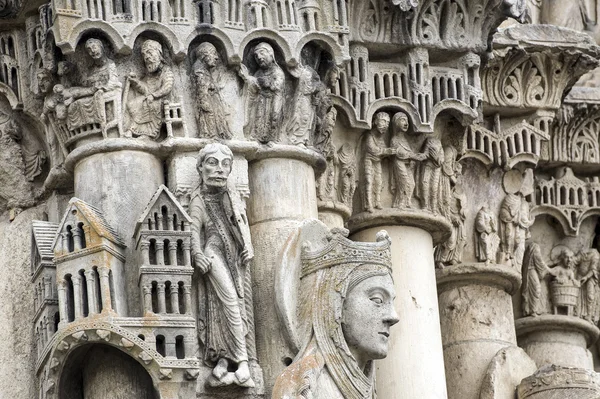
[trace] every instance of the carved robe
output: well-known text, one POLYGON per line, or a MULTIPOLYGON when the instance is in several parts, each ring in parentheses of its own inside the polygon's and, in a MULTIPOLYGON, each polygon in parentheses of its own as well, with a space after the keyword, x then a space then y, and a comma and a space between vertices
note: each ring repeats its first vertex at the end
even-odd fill
POLYGON ((274 62, 268 69, 260 69, 256 72, 255 76, 248 80, 248 87, 249 93, 247 105, 247 119, 246 134, 262 143, 273 142, 278 142, 281 129, 281 125, 283 112, 284 92, 285 76, 283 70, 274 62))
POLYGON ((115 63, 108 58, 102 66, 93 65, 83 82, 83 87, 74 87, 67 89, 74 101, 68 106, 67 117, 67 125, 69 130, 73 130, 91 124, 100 124, 104 123, 103 117, 104 97, 104 92, 110 91, 121 88, 115 63))
POLYGON ((321 85, 319 77, 313 69, 305 66, 299 67, 298 84, 294 97, 291 110, 291 117, 288 123, 287 133, 289 142, 296 145, 300 144, 304 145, 308 144, 314 130, 316 122, 315 119, 315 99, 321 85))
POLYGON ((411 207, 411 201, 415 188, 414 170, 411 166, 411 160, 414 153, 400 132, 391 138, 390 146, 397 152, 392 161, 392 169, 391 190, 394 195, 393 204, 393 208, 404 208, 411 207))
POLYGON ((475 250, 477 259, 483 262, 496 262, 496 255, 500 239, 496 233, 497 228, 494 216, 486 212, 482 209, 477 214, 475 222, 475 229, 477 233, 475 250))
POLYGON ((367 133, 364 142, 365 153, 364 160, 364 180, 365 178, 363 206, 367 210, 371 210, 373 207, 380 208, 381 204, 380 198, 382 189, 382 172, 381 161, 385 154, 385 145, 382 139, 375 136, 379 133, 372 131, 367 133))
POLYGON ((194 72, 196 111, 196 119, 198 126, 198 136, 202 138, 231 139, 232 135, 228 122, 228 114, 227 107, 221 95, 221 87, 219 84, 219 79, 214 77, 214 72, 204 67, 203 63, 199 59, 194 66, 194 72))
POLYGON ((211 269, 202 277, 206 284, 206 299, 200 298, 200 308, 206 308, 206 312, 198 316, 206 328, 205 349, 205 361, 212 365, 223 357, 237 363, 248 360, 246 343, 247 325, 244 298, 245 294, 244 285, 246 266, 241 264, 240 255, 246 246, 241 228, 229 192, 223 191, 215 194, 203 193, 197 189, 192 196, 189 208, 192 221, 192 255, 202 254, 211 260, 211 269))
POLYGON ((163 119, 163 101, 167 99, 173 88, 174 77, 170 67, 163 64, 157 72, 149 74, 139 81, 139 87, 135 87, 132 83, 132 88, 137 94, 127 102, 127 108, 130 120, 130 124, 129 129, 134 136, 146 136, 153 139, 158 137, 163 119), (152 95, 153 100, 146 99, 148 95, 152 95))
POLYGON ((549 269, 542 258, 539 245, 532 241, 527 247, 525 253, 522 272, 523 280, 522 290, 521 288, 523 302, 522 303, 523 316, 540 315, 546 312, 546 307, 542 295, 542 282, 549 269))
POLYGON ((439 193, 439 187, 441 171, 441 167, 444 160, 444 152, 440 140, 432 137, 427 139, 423 147, 423 152, 428 157, 421 163, 420 171, 421 183, 418 192, 423 208, 437 213, 439 193))

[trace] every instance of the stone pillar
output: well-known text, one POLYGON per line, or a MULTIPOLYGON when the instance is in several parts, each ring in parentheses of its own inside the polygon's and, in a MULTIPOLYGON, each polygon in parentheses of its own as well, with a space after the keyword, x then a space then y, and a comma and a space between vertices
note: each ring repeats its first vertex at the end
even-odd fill
POLYGON ((68 313, 67 306, 66 287, 67 283, 63 278, 57 281, 58 296, 59 302, 59 306, 60 324, 61 326, 67 323, 67 315, 68 313))
POLYGON ((161 265, 160 266, 164 265, 164 242, 161 242, 157 241, 155 245, 156 251, 156 259, 157 265, 161 265))
POLYGON ((184 294, 184 298, 185 314, 187 315, 191 315, 192 300, 191 299, 191 286, 187 285, 184 285, 183 288, 184 294))
MULTIPOLYGON (((401 321, 392 328, 388 355, 385 359, 376 361, 377 373, 377 393, 379 397, 389 399, 425 398, 430 399, 447 399, 446 383, 434 264, 434 243, 432 234, 422 228, 396 225, 381 225, 373 219, 367 222, 374 226, 359 230, 350 237, 356 241, 375 241, 376 233, 382 229, 387 231, 392 241, 391 247, 394 284, 397 292, 396 309, 401 321)), ((440 231, 448 231, 448 226, 443 222, 433 223, 440 231)), ((421 224, 432 226, 432 220, 424 220, 421 224)), ((383 219, 393 221, 393 217, 383 219)))
POLYGON ((176 266, 177 264, 177 243, 175 242, 169 242, 168 248, 170 265, 176 266))
POLYGON ((165 284, 163 283, 158 283, 157 286, 158 311, 158 313, 162 314, 166 313, 166 305, 165 288, 165 284))
MULTIPOLYGON (((251 194, 248 203, 248 215, 255 254, 252 266, 253 276, 253 292, 255 316, 257 354, 264 373, 266 393, 265 397, 269 397, 276 378, 286 366, 284 359, 293 359, 295 355, 286 340, 277 315, 275 300, 275 272, 280 251, 293 229, 306 219, 318 217, 315 190, 315 178, 312 166, 303 160, 285 158, 281 157, 256 160, 249 163, 249 185, 251 194)), ((315 154, 307 151, 304 153, 315 154)))
POLYGON ((179 299, 178 286, 176 283, 172 283, 170 287, 170 291, 169 293, 170 297, 171 309, 173 314, 180 314, 179 307, 179 299))
POLYGON ((72 278, 73 287, 74 295, 74 309, 75 321, 83 317, 82 297, 81 282, 81 277, 78 275, 73 275, 72 278))
POLYGON ((95 272, 92 270, 90 270, 85 273, 86 275, 87 290, 88 296, 88 310, 90 315, 99 313, 97 301, 96 300, 98 296, 96 292, 96 281, 95 272))
POLYGON ((108 267, 101 267, 98 269, 100 278, 100 284, 102 303, 103 312, 112 312, 113 310, 111 301, 111 297, 109 275, 110 271, 108 267))
POLYGON ((140 245, 142 256, 142 264, 144 265, 148 265, 150 264, 149 255, 149 249, 150 245, 149 242, 142 242, 140 245))
POLYGON ((72 229, 72 233, 74 242, 74 247, 75 251, 78 251, 85 247, 83 237, 83 230, 78 226, 77 226, 72 229))
POLYGON ((146 286, 142 287, 143 291, 144 313, 152 313, 152 290, 151 286, 146 286))
POLYGON ((521 283, 521 276, 514 268, 503 265, 486 265, 482 263, 474 263, 449 266, 436 272, 438 288, 440 315, 448 391, 448 397, 454 399, 479 399, 482 394, 482 387, 490 385, 493 389, 494 395, 484 397, 509 399, 514 397, 514 387, 524 378, 536 371, 535 365, 521 349, 517 348, 512 299, 511 295, 517 292, 521 283), (487 377, 499 373, 509 379, 505 385, 511 385, 507 390, 509 396, 503 396, 497 393, 505 387, 499 385, 492 377, 487 383, 487 377), (492 361, 505 347, 502 356, 513 370, 509 373, 503 362, 495 366, 499 370, 492 370, 491 365, 497 363, 492 361))
POLYGON ((184 242, 183 245, 184 265, 185 266, 191 266, 191 244, 186 242, 184 242))
POLYGON ((559 366, 594 370, 592 355, 588 348, 596 342, 600 335, 600 329, 586 320, 574 316, 556 315, 540 315, 533 317, 526 317, 518 319, 515 324, 517 332, 518 343, 536 363, 538 367, 542 367, 553 364, 559 366))

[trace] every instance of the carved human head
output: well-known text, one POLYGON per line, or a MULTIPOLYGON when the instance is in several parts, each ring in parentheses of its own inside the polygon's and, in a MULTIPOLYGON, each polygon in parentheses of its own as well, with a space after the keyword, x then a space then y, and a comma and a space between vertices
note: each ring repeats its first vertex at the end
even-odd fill
POLYGON ((394 132, 407 132, 409 128, 409 120, 407 115, 403 112, 398 112, 393 116, 392 123, 392 127, 394 132))
POLYGON ((567 248, 563 248, 560 253, 559 258, 559 260, 563 267, 570 269, 574 267, 576 262, 576 258, 574 252, 567 248))
POLYGON ((317 273, 317 284, 314 295, 313 328, 319 347, 325 352, 336 352, 324 355, 330 363, 342 363, 351 369, 357 367, 363 370, 370 361, 383 358, 387 355, 390 327, 399 321, 393 304, 395 293, 391 272, 390 238, 385 231, 377 233, 377 243, 359 243, 348 240, 345 236, 345 232, 333 231, 328 243, 325 247, 313 252, 303 247, 303 276, 317 273), (348 363, 348 354, 355 362, 348 363), (343 351, 347 355, 343 356, 338 351, 343 351))
POLYGON ((262 42, 255 46, 254 53, 254 57, 260 68, 267 68, 274 63, 275 58, 274 51, 270 44, 262 42))
POLYGON ((157 71, 164 62, 162 45, 158 42, 154 40, 145 40, 142 45, 141 51, 145 66, 148 73, 153 73, 157 71))
POLYGON ((225 145, 218 143, 211 143, 204 147, 198 154, 197 169, 200 176, 200 182, 204 187, 216 189, 226 188, 227 180, 232 170, 233 154, 231 150, 225 145))
POLYGON ((209 69, 217 66, 220 57, 216 48, 212 43, 208 42, 203 42, 197 47, 195 52, 197 59, 201 60, 201 62, 205 64, 209 69))
POLYGON ((104 58, 104 46, 101 40, 93 38, 91 38, 86 41, 85 46, 86 51, 90 57, 94 60, 99 60, 104 58))
POLYGON ((377 131, 381 134, 382 134, 386 133, 389 127, 390 119, 390 117, 388 113, 384 112, 379 112, 375 115, 374 120, 374 124, 376 128, 377 131))
POLYGON ((327 87, 332 88, 336 86, 340 78, 340 71, 338 67, 334 65, 329 69, 328 69, 326 74, 325 77, 324 82, 327 87))
POLYGON ((43 69, 44 70, 40 70, 37 74, 38 84, 39 89, 41 93, 46 94, 50 92, 52 88, 54 81, 52 73, 50 71, 43 69))

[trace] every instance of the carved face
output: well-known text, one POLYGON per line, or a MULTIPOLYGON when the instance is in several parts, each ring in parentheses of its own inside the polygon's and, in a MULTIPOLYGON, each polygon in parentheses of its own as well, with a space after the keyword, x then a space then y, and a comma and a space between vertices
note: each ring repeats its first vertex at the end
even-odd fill
POLYGON ((567 249, 566 249, 561 252, 561 258, 563 266, 569 269, 573 269, 575 266, 576 262, 576 258, 574 254, 571 250, 567 249))
POLYGON ((379 359, 387 357, 390 328, 399 321, 398 317, 393 304, 395 292, 391 275, 383 275, 371 277, 359 283, 349 291, 343 305, 343 317, 342 326, 348 347, 360 365, 370 360, 379 359))
POLYGON ((41 93, 49 93, 52 87, 52 81, 49 76, 40 74, 39 76, 38 74, 38 86, 41 93))
POLYGON ((200 55, 202 60, 208 68, 213 68, 217 65, 219 58, 219 56, 215 48, 207 48, 200 55))
POLYGON ((389 119, 388 119, 384 117, 376 117, 375 121, 375 125, 379 133, 382 134, 386 133, 389 127, 389 119))
POLYGON ((395 124, 398 131, 404 132, 408 131, 409 126, 409 122, 407 117, 403 115, 396 119, 395 124))
POLYGON ((273 58, 267 48, 260 47, 255 50, 255 57, 256 61, 261 68, 266 68, 271 64, 273 63, 273 58))
POLYGON ((148 73, 152 73, 156 72, 159 68, 161 63, 161 56, 159 51, 154 49, 148 48, 143 51, 142 54, 145 66, 148 73))
POLYGON ((103 48, 99 41, 95 40, 88 40, 85 47, 88 54, 93 60, 98 60, 103 58, 103 48))
POLYGON ((209 154, 204 160, 199 170, 201 175, 203 184, 208 187, 219 188, 227 187, 227 179, 232 169, 232 157, 220 151, 216 151, 216 152, 209 154))

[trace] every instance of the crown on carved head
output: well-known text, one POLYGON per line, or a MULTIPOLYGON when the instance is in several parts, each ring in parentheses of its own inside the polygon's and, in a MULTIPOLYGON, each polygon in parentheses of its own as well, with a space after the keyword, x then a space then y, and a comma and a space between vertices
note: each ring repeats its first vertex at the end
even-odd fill
POLYGON ((374 264, 383 266, 391 270, 391 252, 390 250, 391 240, 387 232, 384 230, 379 231, 376 236, 376 242, 358 242, 352 241, 346 238, 348 232, 344 229, 332 229, 331 235, 327 238, 329 242, 323 247, 315 251, 311 251, 308 244, 303 245, 301 257, 303 265, 302 270, 302 278, 321 269, 330 268, 342 264, 374 264))

